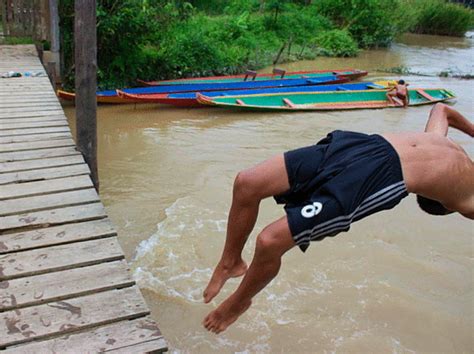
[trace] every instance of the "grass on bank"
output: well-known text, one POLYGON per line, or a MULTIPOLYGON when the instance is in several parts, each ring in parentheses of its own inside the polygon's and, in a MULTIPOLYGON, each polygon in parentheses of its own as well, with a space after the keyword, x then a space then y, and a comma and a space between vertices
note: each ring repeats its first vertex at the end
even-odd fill
POLYGON ((474 26, 474 11, 461 5, 441 0, 405 0, 405 6, 409 6, 413 9, 411 13, 413 24, 410 28, 411 33, 430 34, 462 37, 468 30, 474 26))
POLYGON ((12 45, 32 44, 34 44, 34 41, 29 37, 17 37, 5 36, 2 38, 3 44, 12 45))

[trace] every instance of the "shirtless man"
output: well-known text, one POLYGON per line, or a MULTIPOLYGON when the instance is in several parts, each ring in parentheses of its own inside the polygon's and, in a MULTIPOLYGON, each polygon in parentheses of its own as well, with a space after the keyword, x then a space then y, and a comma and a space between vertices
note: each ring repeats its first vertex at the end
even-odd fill
POLYGON ((406 108, 409 104, 409 96, 408 87, 407 89, 408 84, 406 84, 404 80, 399 80, 395 87, 388 91, 386 95, 391 105, 395 106, 396 105, 402 105, 406 108))
POLYGON ((252 298, 278 274, 283 254, 297 245, 304 252, 311 242, 349 230, 351 223, 379 211, 392 208, 410 193, 416 193, 421 208, 430 214, 443 215, 453 212, 458 212, 467 218, 474 219, 474 163, 462 148, 447 137, 448 127, 453 127, 474 138, 474 125, 451 107, 438 103, 432 110, 424 133, 390 133, 382 136, 340 131, 334 131, 316 145, 286 152, 238 174, 234 183, 232 204, 229 215, 226 240, 222 256, 203 295, 205 303, 211 302, 229 278, 245 275, 237 290, 203 320, 205 328, 215 333, 222 332, 250 307, 252 298), (249 268, 242 258, 241 252, 256 222, 260 201, 273 195, 277 202, 285 204, 286 215, 266 227, 257 237, 255 255, 249 268))

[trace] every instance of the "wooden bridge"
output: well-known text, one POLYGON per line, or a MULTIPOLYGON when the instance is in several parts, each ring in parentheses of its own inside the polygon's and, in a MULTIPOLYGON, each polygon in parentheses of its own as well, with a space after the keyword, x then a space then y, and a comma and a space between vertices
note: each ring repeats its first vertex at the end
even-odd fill
MULTIPOLYGON (((66 118, 47 77, 24 77, 18 78, 0 78, 0 352, 31 353, 82 353, 99 352, 132 353, 166 351, 166 344, 156 324, 149 316, 150 312, 130 273, 115 231, 94 188, 89 175, 89 169, 82 156, 76 149, 66 118)), ((44 71, 33 46, 0 46, 0 73, 14 71, 22 73, 44 71)))

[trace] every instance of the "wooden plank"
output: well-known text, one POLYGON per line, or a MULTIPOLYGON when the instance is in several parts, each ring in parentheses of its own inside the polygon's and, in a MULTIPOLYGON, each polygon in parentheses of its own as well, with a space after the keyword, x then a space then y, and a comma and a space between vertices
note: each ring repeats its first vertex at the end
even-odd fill
POLYGON ((8 99, 2 99, 0 102, 0 109, 9 108, 32 107, 56 106, 59 106, 59 102, 57 98, 50 96, 51 97, 45 99, 39 100, 37 99, 33 102, 31 98, 25 98, 22 103, 20 100, 15 101, 8 99))
MULTIPOLYGON (((53 89, 50 83, 48 88, 49 79, 45 78, 38 78, 35 80, 0 80, 0 89, 11 88, 18 88, 27 90, 29 88, 33 88, 40 87, 44 89, 46 91, 53 89), (43 81, 44 79, 48 80, 47 82, 43 81)), ((15 91, 15 93, 21 93, 21 91, 17 90, 19 91, 15 91)))
POLYGON ((30 112, 26 112, 6 113, 1 113, 0 111, 0 118, 5 118, 34 117, 43 116, 54 115, 58 115, 62 113, 63 113, 62 110, 55 109, 53 110, 46 110, 30 112))
POLYGON ((28 97, 25 102, 25 97, 21 96, 10 95, 10 98, 5 95, 0 95, 1 98, 2 96, 2 101, 4 101, 8 99, 8 103, 26 103, 30 104, 39 103, 47 101, 51 101, 58 102, 58 100, 55 94, 51 93, 43 93, 45 94, 34 96, 36 97, 28 97))
POLYGON ((24 81, 17 80, 13 81, 9 80, 2 80, 3 83, 0 87, 0 89, 5 88, 18 88, 23 90, 28 91, 28 89, 33 89, 40 88, 46 91, 52 89, 52 87, 49 81, 38 80, 22 80, 24 81))
POLYGON ((0 216, 5 216, 29 212, 44 210, 54 208, 65 207, 101 201, 94 188, 89 188, 89 189, 44 195, 2 201, 0 204, 0 216))
POLYGON ((72 138, 72 136, 68 129, 63 128, 63 132, 46 133, 40 134, 15 135, 11 136, 0 137, 0 144, 15 143, 25 142, 38 141, 48 141, 54 139, 59 139, 72 138))
MULTIPOLYGON (((11 90, 7 92, 20 95, 22 93, 28 93, 30 89, 31 90, 35 90, 37 91, 41 90, 43 92, 50 92, 52 91, 52 87, 50 84, 49 88, 44 82, 36 81, 30 81, 30 83, 29 83, 25 81, 24 82, 15 84, 6 84, 0 85, 0 90, 6 91, 11 90)), ((2 80, 2 82, 7 82, 9 81, 2 80)))
POLYGON ((35 89, 39 92, 22 91, 23 87, 13 86, 2 86, 4 87, 0 87, 0 95, 11 96, 29 98, 36 98, 34 97, 34 93, 38 95, 50 95, 56 92, 51 88, 47 89, 35 89))
POLYGON ((416 92, 429 101, 432 101, 437 100, 435 98, 430 95, 425 91, 422 89, 417 89, 416 92))
POLYGON ((92 182, 89 176, 75 176, 73 177, 60 178, 51 180, 7 185, 0 185, 0 200, 4 200, 29 196, 40 195, 50 193, 55 193, 92 187, 92 182))
POLYGON ((134 346, 140 343, 154 343, 153 349, 149 352, 163 352, 167 350, 167 346, 156 323, 148 317, 133 320, 120 322, 97 328, 87 332, 68 335, 49 340, 29 343, 22 345, 7 348, 6 353, 30 354, 33 353, 88 353, 107 352, 116 349, 128 349, 128 353, 137 353, 142 352, 134 350, 134 346))
MULTIPOLYGON (((12 130, 4 131, 0 131, 0 136, 1 138, 5 137, 20 136, 24 136, 38 134, 44 134, 62 132, 70 132, 70 130, 68 126, 64 126, 60 127, 49 127, 45 128, 25 129, 12 130)), ((25 139, 27 139, 26 136, 25 139)))
POLYGON ((38 227, 52 226, 66 223, 75 222, 94 220, 103 218, 107 216, 104 208, 101 203, 94 203, 81 206, 77 206, 30 213, 26 213, 18 215, 0 217, 0 235, 6 231, 14 232, 18 228, 27 227, 31 228, 38 227))
POLYGON ((70 139, 57 139, 57 140, 22 143, 0 144, 0 152, 9 152, 29 150, 48 148, 57 147, 62 147, 75 146, 74 140, 70 139))
POLYGON ((74 144, 73 146, 57 148, 53 148, 37 150, 33 150, 14 152, 10 152, 0 153, 0 162, 20 161, 24 161, 34 159, 38 159, 54 157, 67 156, 80 155, 80 153, 76 150, 74 144))
POLYGON ((0 102, 0 110, 11 108, 28 107, 35 107, 52 106, 56 106, 56 108, 59 104, 58 100, 52 97, 45 99, 32 101, 31 99, 26 100, 22 101, 18 100, 16 101, 8 99, 2 99, 0 102))
POLYGON ((81 296, 96 292, 131 286, 135 284, 129 273, 129 268, 125 260, 103 263, 95 265, 39 275, 0 282, 0 286, 3 290, 0 294, 0 311, 4 311, 8 310, 37 305, 48 302, 64 300, 68 298, 81 296))
POLYGON ((9 253, 20 250, 26 250, 40 247, 44 247, 94 239, 115 236, 116 232, 108 218, 104 219, 96 220, 56 226, 15 233, 1 235, 0 240, 0 254, 9 253))
POLYGON ((90 171, 86 163, 82 164, 74 165, 48 168, 37 170, 32 170, 15 172, 0 174, 0 185, 4 184, 13 183, 22 183, 42 180, 46 180, 59 178, 66 177, 82 175, 89 175, 90 171))
POLYGON ((0 126, 4 124, 21 123, 36 122, 57 121, 67 121, 66 117, 63 115, 59 115, 57 116, 37 117, 16 118, 6 118, 1 120, 3 121, 0 121, 0 126))
POLYGON ((48 106, 40 107, 25 107, 9 108, 5 108, 0 110, 0 115, 3 117, 9 117, 9 115, 12 115, 20 113, 21 114, 25 113, 29 114, 33 114, 37 112, 57 112, 61 109, 60 105, 54 106, 46 105, 48 106))
POLYGON ((0 92, 0 98, 1 102, 21 103, 22 102, 39 102, 43 100, 52 100, 57 99, 56 95, 52 93, 35 93, 34 95, 30 95, 26 97, 15 94, 11 94, 3 93, 0 92))
POLYGON ((0 281, 29 276, 48 273, 62 270, 75 268, 110 261, 123 259, 124 257, 116 236, 111 237, 42 248, 0 255, 0 281))
POLYGON ((56 96, 53 90, 36 90, 39 92, 30 92, 24 91, 20 94, 16 92, 11 92, 16 89, 13 87, 9 89, 6 93, 4 89, 1 93, 0 91, 0 96, 5 97, 9 97, 21 100, 21 99, 25 99, 42 97, 47 96, 52 97, 56 97, 56 96))
POLYGON ((49 92, 53 91, 54 92, 51 86, 48 87, 48 86, 41 83, 37 83, 39 84, 34 84, 26 85, 28 84, 18 85, 5 85, 1 87, 0 88, 0 92, 7 94, 9 93, 12 94, 23 94, 27 96, 32 94, 33 93, 49 92))
POLYGON ((136 286, 118 290, 113 290, 63 301, 56 302, 23 309, 19 313, 13 310, 2 313, 1 317, 4 323, 0 327, 0 346, 8 346, 45 338, 55 335, 70 333, 97 326, 148 315, 149 312, 137 287, 136 286))
POLYGON ((51 121, 36 122, 14 123, 8 123, 0 122, 0 130, 23 129, 28 132, 28 128, 32 128, 53 127, 68 126, 68 124, 66 120, 53 120, 51 121))
POLYGON ((2 173, 31 170, 37 169, 63 166, 79 164, 85 164, 83 157, 79 155, 75 156, 61 157, 57 157, 45 159, 37 160, 26 161, 8 162, 0 162, 0 178, 2 175, 2 173))
POLYGON ((152 341, 148 341, 139 343, 132 345, 120 348, 107 350, 106 353, 121 354, 128 354, 132 352, 135 353, 151 353, 155 354, 159 353, 163 353, 167 351, 167 346, 165 341, 162 337, 161 339, 152 341))
POLYGON ((9 99, 3 96, 0 102, 0 107, 1 111, 18 111, 22 110, 29 111, 36 109, 37 110, 44 110, 57 109, 61 108, 58 100, 51 96, 39 102, 28 103, 31 97, 24 98, 24 102, 13 102, 9 99))

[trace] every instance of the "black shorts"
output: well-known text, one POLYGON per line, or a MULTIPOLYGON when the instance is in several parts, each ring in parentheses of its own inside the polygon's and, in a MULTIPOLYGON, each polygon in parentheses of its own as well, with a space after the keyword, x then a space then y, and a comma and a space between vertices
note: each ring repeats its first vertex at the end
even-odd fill
POLYGON ((286 152, 284 156, 290 187, 287 192, 274 197, 277 203, 285 205, 290 230, 295 242, 304 252, 312 241, 318 241, 328 236, 334 236, 340 232, 349 230, 351 223, 379 211, 392 208, 408 195, 403 178, 399 156, 390 143, 381 136, 342 131, 334 131, 315 145, 286 152))

